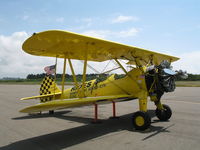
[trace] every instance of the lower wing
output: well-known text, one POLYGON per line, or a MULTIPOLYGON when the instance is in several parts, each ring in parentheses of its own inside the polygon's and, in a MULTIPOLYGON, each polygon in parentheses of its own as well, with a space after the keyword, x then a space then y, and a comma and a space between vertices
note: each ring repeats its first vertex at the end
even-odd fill
POLYGON ((19 111, 25 113, 30 113, 44 111, 60 109, 68 108, 72 107, 76 107, 80 106, 89 105, 96 103, 110 102, 115 101, 124 101, 133 99, 135 98, 131 95, 116 95, 112 96, 103 96, 95 97, 77 98, 69 99, 59 100, 55 100, 43 103, 41 103, 28 107, 27 107, 19 111))

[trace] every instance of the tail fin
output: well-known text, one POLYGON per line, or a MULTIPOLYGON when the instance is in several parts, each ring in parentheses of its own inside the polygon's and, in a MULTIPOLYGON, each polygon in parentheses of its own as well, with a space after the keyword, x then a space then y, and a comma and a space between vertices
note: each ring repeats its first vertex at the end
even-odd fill
MULTIPOLYGON (((61 91, 56 84, 53 77, 49 75, 46 75, 41 84, 40 91, 40 95, 54 94, 55 93, 61 92, 61 91)), ((41 103, 42 102, 51 101, 53 98, 53 96, 49 97, 44 97, 40 98, 41 103)))

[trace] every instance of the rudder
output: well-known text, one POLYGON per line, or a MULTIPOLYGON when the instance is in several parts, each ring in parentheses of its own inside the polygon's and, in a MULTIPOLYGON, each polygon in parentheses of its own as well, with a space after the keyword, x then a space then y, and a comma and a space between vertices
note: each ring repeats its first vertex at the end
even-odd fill
MULTIPOLYGON (((41 84, 40 89, 40 95, 54 94, 55 93, 61 92, 61 91, 58 87, 54 80, 54 78, 50 75, 46 75, 41 84)), ((40 98, 41 103, 42 102, 45 102, 53 100, 53 96, 48 96, 50 97, 40 98)))

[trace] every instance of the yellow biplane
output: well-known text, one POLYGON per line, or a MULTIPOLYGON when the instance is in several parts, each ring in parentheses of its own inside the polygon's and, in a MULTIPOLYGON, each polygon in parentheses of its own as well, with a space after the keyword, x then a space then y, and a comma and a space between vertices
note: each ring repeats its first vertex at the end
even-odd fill
POLYGON ((53 113, 54 110, 87 105, 95 105, 95 114, 94 121, 97 122, 98 116, 98 104, 109 102, 113 104, 113 117, 116 117, 115 106, 115 102, 137 99, 139 100, 139 111, 133 114, 132 121, 134 128, 140 130, 145 130, 151 125, 151 119, 147 111, 147 98, 150 97, 150 100, 154 102, 156 106, 156 115, 160 120, 165 121, 171 117, 172 112, 169 106, 161 103, 161 96, 166 92, 172 92, 175 88, 175 82, 174 80, 176 73, 171 70, 171 63, 178 60, 180 58, 158 53, 135 47, 104 40, 69 32, 56 30, 50 30, 34 34, 24 42, 22 49, 26 52, 32 55, 52 57, 64 59, 64 63, 62 81, 62 87, 61 89, 56 85, 54 76, 48 75, 43 79, 40 90, 40 95, 31 97, 22 98, 21 100, 40 99, 40 103, 20 110, 20 112, 27 113, 32 113, 45 111, 49 111, 49 113, 53 113), (108 60, 114 60, 118 64, 118 68, 121 68, 125 75, 120 77, 114 74, 103 80, 95 79, 90 81, 86 81, 87 65, 88 61, 102 62, 108 60), (82 83, 77 82, 75 73, 71 59, 80 60, 84 61, 83 70, 82 83), (70 67, 74 82, 74 87, 68 89, 64 89, 66 68, 67 61, 70 67), (132 66, 131 70, 129 72, 120 62, 120 60, 127 60, 128 64, 132 66))

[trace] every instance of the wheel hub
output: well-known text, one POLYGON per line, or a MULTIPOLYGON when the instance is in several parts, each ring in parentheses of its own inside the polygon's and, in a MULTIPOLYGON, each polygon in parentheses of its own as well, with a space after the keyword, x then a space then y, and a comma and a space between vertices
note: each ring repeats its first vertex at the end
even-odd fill
POLYGON ((145 121, 144 122, 144 118, 141 116, 137 116, 135 120, 137 125, 139 126, 143 126, 145 121))

